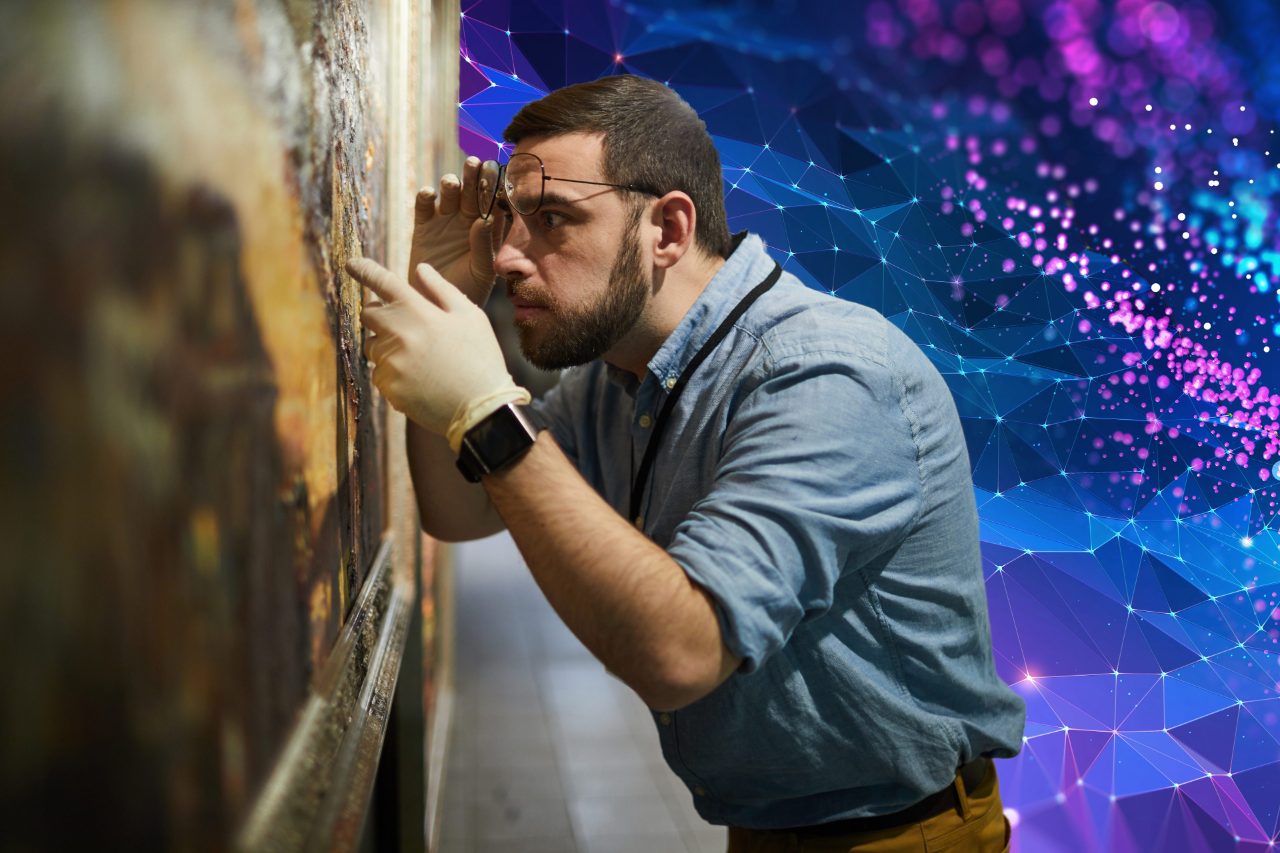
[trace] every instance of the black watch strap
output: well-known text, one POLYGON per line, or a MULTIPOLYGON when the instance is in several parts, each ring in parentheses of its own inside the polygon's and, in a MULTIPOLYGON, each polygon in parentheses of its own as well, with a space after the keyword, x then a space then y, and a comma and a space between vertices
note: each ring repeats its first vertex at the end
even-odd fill
POLYGON ((469 482, 477 483, 483 475, 496 472, 512 464, 527 452, 536 440, 537 430, 524 411, 524 407, 514 403, 507 403, 492 413, 466 433, 462 440, 457 466, 459 470, 469 482))

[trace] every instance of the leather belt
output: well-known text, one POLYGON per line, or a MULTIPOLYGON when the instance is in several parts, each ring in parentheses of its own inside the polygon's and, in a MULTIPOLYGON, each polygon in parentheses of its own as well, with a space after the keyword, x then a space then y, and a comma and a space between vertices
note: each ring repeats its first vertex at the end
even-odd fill
MULTIPOLYGON (((828 837, 880 831, 923 821, 960 806, 955 782, 943 789, 906 808, 888 814, 844 819, 816 825, 792 828, 777 831, 796 835, 799 839, 828 837)), ((970 761, 958 768, 957 774, 963 781, 966 791, 970 793, 983 783, 992 761, 984 755, 970 761)))

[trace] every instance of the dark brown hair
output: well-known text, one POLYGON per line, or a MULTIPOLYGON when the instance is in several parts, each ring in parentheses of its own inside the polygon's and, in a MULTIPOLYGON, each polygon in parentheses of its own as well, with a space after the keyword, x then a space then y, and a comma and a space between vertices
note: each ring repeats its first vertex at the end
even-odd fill
POLYGON ((606 181, 639 187, 660 195, 677 189, 688 194, 696 209, 695 243, 709 256, 727 257, 732 249, 723 199, 722 175, 718 154, 701 118, 675 91, 656 81, 629 75, 619 75, 561 88, 521 108, 504 131, 504 139, 514 145, 527 138, 577 133, 603 133, 603 176, 606 181))

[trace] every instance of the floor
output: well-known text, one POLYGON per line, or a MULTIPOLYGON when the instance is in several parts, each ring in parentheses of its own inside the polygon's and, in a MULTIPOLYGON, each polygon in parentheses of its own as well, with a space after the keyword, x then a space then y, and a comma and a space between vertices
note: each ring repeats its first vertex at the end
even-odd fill
POLYGON ((456 706, 445 775, 440 850, 444 853, 580 853, 724 853, 726 832, 701 820, 692 807, 692 796, 663 762, 652 717, 641 701, 599 664, 559 621, 531 578, 510 538, 506 534, 456 547, 457 658, 456 706))

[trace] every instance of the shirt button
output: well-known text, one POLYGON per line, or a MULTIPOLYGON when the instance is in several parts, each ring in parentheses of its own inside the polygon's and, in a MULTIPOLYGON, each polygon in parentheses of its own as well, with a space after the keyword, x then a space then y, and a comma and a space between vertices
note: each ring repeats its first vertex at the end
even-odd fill
POLYGON ((699 786, 694 788, 694 794, 698 796, 706 796, 707 793, 704 787, 699 786))
POLYGON ((670 377, 666 379, 664 384, 667 389, 673 389, 677 383, 677 377, 670 377))
POLYGON ((664 712, 659 715, 659 721, 662 725, 666 726, 671 724, 672 717, 669 713, 664 712))
POLYGON ((643 428, 649 428, 652 423, 652 419, 649 414, 645 414, 640 416, 639 421, 639 425, 643 428))

